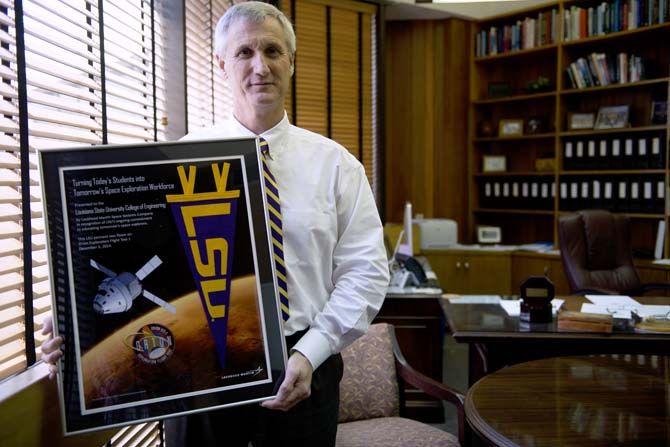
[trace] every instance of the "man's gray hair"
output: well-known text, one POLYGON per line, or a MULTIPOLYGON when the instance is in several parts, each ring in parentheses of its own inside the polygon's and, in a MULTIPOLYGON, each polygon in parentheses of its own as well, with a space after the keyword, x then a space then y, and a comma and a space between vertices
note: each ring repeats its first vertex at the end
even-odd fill
POLYGON ((226 42, 228 31, 231 25, 237 21, 242 19, 255 23, 261 23, 268 17, 277 18, 284 33, 290 56, 292 61, 295 54, 296 48, 296 37, 291 23, 281 10, 270 4, 258 1, 250 1, 237 4, 229 8, 226 12, 219 20, 216 27, 214 39, 214 44, 215 54, 222 58, 226 48, 226 42))

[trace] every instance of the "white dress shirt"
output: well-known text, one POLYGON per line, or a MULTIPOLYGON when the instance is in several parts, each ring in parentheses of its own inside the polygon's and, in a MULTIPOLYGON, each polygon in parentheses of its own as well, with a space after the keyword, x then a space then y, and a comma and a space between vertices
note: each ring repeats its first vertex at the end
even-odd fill
MULTIPOLYGON (((260 135, 268 142, 270 154, 267 164, 277 181, 282 215, 290 317, 284 324, 284 332, 287 336, 309 327, 306 333, 293 348, 303 354, 315 369, 331 355, 337 353, 365 332, 381 306, 388 286, 389 276, 382 227, 370 187, 362 166, 345 148, 330 139, 290 124, 286 115, 276 126, 260 135)), ((233 118, 222 124, 192 131, 182 139, 190 140, 257 136, 233 118)))

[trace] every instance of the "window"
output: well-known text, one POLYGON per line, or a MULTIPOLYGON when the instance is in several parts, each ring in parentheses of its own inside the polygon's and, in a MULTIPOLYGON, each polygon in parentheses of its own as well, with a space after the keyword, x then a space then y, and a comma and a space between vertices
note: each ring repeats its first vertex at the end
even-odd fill
MULTIPOLYGON (((164 140, 163 118, 165 114, 165 68, 161 17, 153 13, 150 0, 110 0, 102 3, 104 10, 98 10, 98 1, 90 0, 1 0, 0 5, 0 84, 2 96, 0 130, 0 379, 25 368, 39 357, 39 347, 42 341, 41 322, 50 311, 51 299, 47 260, 46 241, 36 149, 106 143, 125 143, 164 140)), ((136 425, 120 431, 111 442, 112 445, 156 445, 160 442, 159 423, 136 425)))
POLYGON ((231 5, 233 1, 219 0, 192 0, 186 2, 185 21, 186 57, 187 127, 188 131, 218 123, 230 116, 232 108, 232 99, 230 91, 222 75, 214 57, 213 47, 214 43, 214 30, 219 19, 231 5))

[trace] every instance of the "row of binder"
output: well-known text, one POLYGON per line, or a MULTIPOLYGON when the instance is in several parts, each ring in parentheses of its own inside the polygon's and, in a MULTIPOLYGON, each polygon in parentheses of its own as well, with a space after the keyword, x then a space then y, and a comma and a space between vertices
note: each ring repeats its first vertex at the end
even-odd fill
POLYGON ((484 208, 527 209, 531 209, 548 210, 553 209, 554 198, 556 194, 555 183, 553 177, 542 178, 538 177, 507 177, 503 179, 488 179, 482 183, 480 194, 480 206, 484 208))
POLYGON ((584 139, 568 139, 564 141, 563 150, 563 170, 577 170, 596 169, 600 170, 617 169, 665 169, 666 140, 664 134, 651 134, 625 138, 617 137, 600 137, 584 139))
POLYGON ((587 177, 574 177, 560 181, 559 206, 561 210, 574 210, 594 208, 607 209, 612 211, 634 213, 664 213, 665 207, 665 197, 666 191, 664 178, 660 176, 629 176, 618 178, 610 176, 595 179, 591 176, 587 177))
MULTIPOLYGON (((661 175, 646 176, 620 176, 620 178, 609 176, 564 176, 559 183, 559 209, 566 211, 594 208, 607 209, 618 212, 639 213, 664 213, 666 192, 664 179, 661 175)), ((488 179, 481 183, 480 204, 481 208, 552 210, 557 191, 553 178, 507 177, 503 179, 488 179)))

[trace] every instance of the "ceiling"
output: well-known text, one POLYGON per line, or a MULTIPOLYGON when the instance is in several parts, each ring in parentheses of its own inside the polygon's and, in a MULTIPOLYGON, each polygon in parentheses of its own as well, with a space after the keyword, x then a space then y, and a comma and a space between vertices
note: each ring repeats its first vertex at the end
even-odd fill
POLYGON ((454 3, 415 3, 415 0, 390 0, 391 4, 386 7, 386 20, 420 20, 441 19, 451 17, 457 17, 475 20, 479 20, 502 14, 509 13, 554 2, 554 0, 504 0, 474 1, 454 3))

